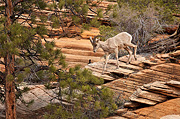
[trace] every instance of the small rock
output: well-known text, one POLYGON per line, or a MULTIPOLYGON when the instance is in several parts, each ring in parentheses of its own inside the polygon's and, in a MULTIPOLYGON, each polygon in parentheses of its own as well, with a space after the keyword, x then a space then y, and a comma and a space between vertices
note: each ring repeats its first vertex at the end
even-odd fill
POLYGON ((169 54, 161 54, 161 57, 164 58, 168 58, 169 56, 169 54))
POLYGON ((122 115, 122 116, 127 118, 130 119, 137 119, 138 117, 138 115, 132 112, 128 111, 128 112, 122 115))
POLYGON ((97 86, 97 88, 102 89, 102 86, 97 86))
POLYGON ((177 50, 177 51, 170 54, 170 56, 171 56, 175 57, 180 56, 180 50, 177 50))
POLYGON ((161 54, 156 54, 156 57, 160 59, 161 58, 161 54))
POLYGON ((174 86, 175 87, 180 88, 180 82, 178 81, 170 80, 172 81, 167 82, 166 85, 174 86))
POLYGON ((119 109, 116 111, 117 115, 122 115, 122 114, 127 112, 128 109, 126 108, 122 109, 119 109))
POLYGON ((5 115, 1 114, 0 115, 0 119, 3 118, 5 118, 5 115))
POLYGON ((155 60, 155 59, 152 55, 150 58, 150 61, 154 62, 155 60))
POLYGON ((126 102, 124 105, 124 107, 129 108, 135 108, 140 106, 140 104, 135 102, 126 102))
POLYGON ((117 116, 113 116, 105 118, 106 119, 128 119, 123 117, 117 116))
POLYGON ((161 64, 166 62, 166 60, 160 59, 162 60, 157 60, 157 63, 161 64))
POLYGON ((180 119, 180 115, 167 115, 160 118, 161 119, 180 119))
POLYGON ((142 98, 141 98, 131 95, 130 99, 131 101, 140 103, 150 105, 154 105, 158 103, 155 101, 150 100, 142 98))

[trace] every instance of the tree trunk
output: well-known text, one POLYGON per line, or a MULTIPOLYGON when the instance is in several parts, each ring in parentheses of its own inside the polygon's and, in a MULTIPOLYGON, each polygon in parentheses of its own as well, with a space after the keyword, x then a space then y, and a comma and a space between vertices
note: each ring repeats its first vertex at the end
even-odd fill
MULTIPOLYGON (((5 78, 6 76, 5 81, 5 98, 6 114, 6 119, 16 119, 16 111, 15 94, 15 88, 14 77, 12 77, 12 76, 14 72, 14 60, 15 56, 10 54, 8 51, 5 58, 4 56, 5 66, 5 78)), ((10 26, 12 22, 11 17, 13 14, 13 7, 12 2, 13 1, 9 0, 4 1, 6 2, 6 27, 9 31, 9 26, 10 26)), ((9 40, 11 39, 7 40, 7 42, 12 42, 9 40)))
POLYGON ((11 76, 13 74, 14 70, 14 55, 11 55, 7 54, 7 56, 5 58, 5 64, 6 62, 5 67, 6 78, 5 81, 6 79, 5 84, 5 98, 6 114, 6 119, 16 119, 16 110, 15 95, 15 89, 14 78, 13 76, 13 80, 11 76))

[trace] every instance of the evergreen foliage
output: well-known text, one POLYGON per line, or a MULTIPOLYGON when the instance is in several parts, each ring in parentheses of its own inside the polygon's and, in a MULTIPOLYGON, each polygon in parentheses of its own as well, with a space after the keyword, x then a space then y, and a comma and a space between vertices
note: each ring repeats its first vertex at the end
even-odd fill
MULTIPOLYGON (((12 55, 10 56, 15 56, 14 69, 15 69, 12 73, 12 74, 6 76, 6 72, 1 70, 0 72, 2 80, 0 83, 4 85, 7 80, 16 80, 15 84, 18 86, 21 82, 26 81, 27 78, 32 78, 36 77, 40 80, 44 78, 44 76, 42 77, 38 75, 40 74, 42 75, 41 69, 44 72, 50 72, 48 73, 54 72, 53 65, 55 64, 55 60, 59 60, 59 64, 65 66, 64 57, 59 49, 55 50, 54 47, 55 46, 54 42, 46 42, 43 46, 41 39, 47 32, 46 27, 42 24, 36 26, 38 27, 34 27, 33 24, 38 16, 34 14, 34 13, 33 9, 38 8, 36 9, 41 9, 41 10, 45 8, 46 4, 45 2, 41 0, 37 1, 36 0, 32 0, 30 1, 21 1, 20 0, 21 4, 15 3, 17 1, 12 1, 14 6, 14 9, 12 10, 13 14, 10 18, 12 22, 9 26, 6 26, 7 22, 7 17, 5 13, 5 7, 1 7, 3 15, 1 15, 0 20, 0 58, 5 58, 7 54, 12 55), (30 18, 30 20, 24 22, 28 22, 29 26, 29 27, 24 26, 18 23, 17 21, 18 17, 22 17, 24 13, 29 14, 30 18), (43 62, 46 61, 47 65, 42 64, 41 62, 43 62), (34 75, 33 77, 31 76, 34 75)), ((7 64, 6 60, 1 60, 1 65, 5 65, 7 64)), ((4 95, 3 93, 1 97, 2 102, 4 102, 4 95)), ((50 75, 45 75, 49 78, 50 78, 50 75)), ((46 18, 41 18, 44 19, 46 18)))
POLYGON ((171 23, 172 24, 175 19, 176 18, 172 16, 173 14, 171 13, 179 13, 180 11, 180 1, 178 0, 147 0, 149 1, 145 0, 118 0, 119 5, 121 8, 124 4, 128 4, 129 5, 131 9, 135 10, 141 13, 145 12, 146 10, 149 6, 150 5, 156 9, 153 10, 156 10, 158 12, 157 15, 159 14, 162 18, 163 21, 167 23, 171 23))
POLYGON ((79 25, 83 25, 82 28, 85 29, 90 29, 87 27, 91 26, 99 28, 98 27, 102 24, 97 20, 104 17, 104 14, 106 14, 111 8, 112 10, 112 5, 109 5, 109 6, 106 11, 107 11, 106 13, 103 13, 103 11, 99 6, 99 4, 103 1, 101 0, 94 1, 88 0, 61 0, 56 3, 55 1, 54 4, 55 5, 48 5, 49 9, 52 9, 56 11, 60 10, 64 10, 63 15, 60 14, 62 13, 57 12, 53 15, 49 17, 53 17, 53 19, 57 22, 54 22, 52 26, 55 27, 60 27, 65 31, 63 32, 68 32, 68 30, 65 30, 65 28, 67 25, 64 16, 72 20, 73 24, 77 26, 79 25), (90 11, 95 14, 94 17, 96 18, 87 18, 87 13, 90 11), (88 26, 84 24, 89 24, 89 26, 88 26), (57 18, 54 18, 55 17, 57 18))
POLYGON ((102 87, 101 89, 95 86, 95 85, 99 85, 103 84, 103 79, 99 79, 92 75, 92 73, 86 69, 81 70, 79 66, 77 66, 73 68, 70 68, 68 72, 60 72, 58 75, 59 79, 59 85, 57 94, 59 94, 57 100, 58 98, 66 100, 69 104, 68 106, 63 104, 63 102, 61 99, 61 103, 57 105, 53 104, 52 104, 47 107, 50 111, 50 113, 43 116, 47 119, 54 119, 59 118, 68 119, 70 118, 81 119, 88 118, 86 119, 93 118, 101 118, 106 117, 116 109, 117 109, 117 107, 114 100, 113 99, 113 92, 108 89, 109 88, 102 87))
POLYGON ((121 32, 126 32, 130 33, 133 37, 132 43, 133 41, 133 43, 138 45, 138 52, 143 52, 144 46, 147 45, 148 41, 154 37, 158 33, 163 33, 163 26, 167 25, 168 24, 178 24, 180 21, 179 19, 174 17, 172 13, 178 13, 180 12, 179 1, 176 0, 169 2, 165 0, 160 0, 162 1, 156 0, 152 0, 148 1, 144 0, 118 0, 118 5, 114 5, 112 11, 109 12, 109 19, 111 22, 111 28, 108 26, 101 26, 100 29, 100 33, 105 37, 101 39, 106 39, 111 37, 121 32))
MULTIPOLYGON (((2 11, 1 12, 2 14, 0 18, 0 58, 6 59, 8 53, 12 64, 14 69, 10 74, 6 75, 6 71, 0 71, 0 81, 1 85, 5 86, 5 82, 14 82, 16 86, 16 99, 21 99, 22 103, 26 104, 28 106, 33 103, 33 101, 25 102, 22 98, 22 93, 26 93, 29 89, 25 87, 22 91, 18 87, 22 82, 33 83, 47 83, 46 88, 52 88, 50 84, 51 81, 55 81, 59 83, 58 88, 57 98, 62 102, 62 98, 66 100, 71 104, 73 104, 71 111, 63 105, 61 103, 59 106, 49 105, 54 108, 52 116, 48 114, 44 117, 50 118, 54 118, 58 117, 67 118, 73 117, 74 118, 85 118, 94 117, 98 118, 105 117, 112 112, 117 108, 114 102, 113 97, 113 93, 109 89, 104 87, 100 89, 95 86, 103 84, 103 79, 99 79, 93 76, 90 71, 85 69, 83 70, 78 67, 70 68, 68 71, 65 69, 67 65, 65 61, 65 57, 59 49, 55 49, 55 43, 52 41, 47 41, 44 35, 48 34, 45 24, 46 20, 53 22, 52 27, 56 28, 61 27, 63 28, 67 14, 59 16, 57 10, 65 8, 71 10, 71 19, 75 25, 76 24, 83 23, 84 19, 88 24, 88 21, 85 16, 90 8, 89 5, 92 2, 83 0, 62 0, 58 2, 48 5, 42 0, 21 0, 12 1, 13 6, 12 13, 13 15, 9 17, 11 22, 6 26, 8 20, 5 10, 7 6, 7 2, 5 0, 5 6, 1 7, 2 11), (47 8, 48 7, 55 12, 49 16, 41 15, 37 14, 36 12, 47 8), (20 24, 18 20, 21 17, 27 19, 20 24), (14 56, 14 60, 11 59, 14 56)), ((99 27, 101 22, 98 22, 98 18, 103 16, 101 9, 97 9, 97 18, 91 20, 89 24, 99 27)), ((0 88, 0 98, 1 102, 5 102, 5 94, 4 90, 0 88)), ((1 65, 7 66, 7 60, 0 60, 1 65)), ((84 28, 88 29, 89 25, 84 24, 84 28)))
MULTIPOLYGON (((10 67, 6 58, 9 57, 10 63, 14 64, 12 72, 9 74, 5 71, 0 71, 0 84, 5 86, 5 82, 15 82, 16 88, 16 98, 21 98, 22 94, 29 90, 27 87, 22 90, 18 89, 18 86, 25 81, 29 83, 47 83, 46 87, 50 89, 53 88, 50 83, 52 81, 58 82, 58 86, 57 99, 61 101, 61 103, 57 105, 52 104, 48 106, 51 113, 45 115, 45 118, 51 119, 60 118, 100 118, 108 116, 108 114, 112 113, 117 107, 113 99, 113 93, 106 87, 99 88, 96 86, 102 84, 104 81, 93 76, 91 72, 85 69, 81 69, 77 66, 68 70, 64 69, 67 65, 65 61, 65 57, 59 49, 55 49, 55 43, 45 39, 44 36, 48 34, 45 24, 45 22, 50 19, 52 28, 62 28, 63 32, 67 32, 67 20, 71 20, 73 24, 77 26, 81 24, 83 28, 88 30, 90 26, 99 27, 100 33, 104 36, 104 40, 115 35, 120 32, 125 31, 133 35, 133 42, 138 45, 139 52, 143 51, 143 47, 154 34, 154 32, 162 33, 161 25, 171 23, 175 24, 180 22, 172 16, 172 13, 180 13, 179 0, 173 0, 169 1, 165 0, 118 0, 118 5, 113 6, 111 5, 108 6, 105 13, 98 6, 103 0, 97 0, 96 2, 89 0, 60 0, 59 2, 53 1, 53 4, 47 4, 42 0, 10 0, 13 6, 12 11, 12 15, 8 18, 6 12, 7 4, 7 0, 4 0, 5 6, 0 6, 1 13, 0 20, 0 64, 5 66, 10 67), (101 25, 98 19, 103 18, 104 14, 109 14, 112 27, 101 25), (49 9, 53 11, 53 13, 47 15, 43 15, 36 14, 36 12, 44 9, 49 9), (89 10, 97 15, 93 19, 89 19, 86 17, 89 10), (19 25, 19 18, 25 18, 24 22, 19 25), (64 105, 62 99, 66 100, 71 106, 64 105), (60 9, 64 12, 59 12, 60 9), (40 21, 36 20, 40 18, 40 21), (44 42, 41 42, 43 38, 44 42)), ((5 103, 5 91, 0 87, 0 101, 5 103)), ((28 105, 34 102, 33 101, 27 102, 22 102, 28 105)))

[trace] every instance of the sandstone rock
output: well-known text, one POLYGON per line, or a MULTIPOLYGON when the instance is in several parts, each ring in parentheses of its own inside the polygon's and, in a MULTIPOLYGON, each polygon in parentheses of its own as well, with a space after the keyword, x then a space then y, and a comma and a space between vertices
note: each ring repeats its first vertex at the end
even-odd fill
POLYGON ((130 100, 136 102, 149 105, 154 105, 158 103, 155 101, 154 101, 147 99, 138 97, 134 95, 131 95, 130 100))
POLYGON ((85 30, 84 31, 81 35, 82 39, 83 38, 89 39, 90 35, 91 37, 94 36, 99 35, 99 30, 94 28, 93 29, 89 30, 91 31, 85 30))
POLYGON ((161 54, 161 57, 164 58, 168 58, 169 56, 169 54, 161 54))
POLYGON ((149 61, 150 60, 146 60, 141 62, 145 65, 152 66, 157 65, 157 63, 149 61))
MULTIPOLYGON (((35 111, 43 107, 45 107, 50 103, 59 103, 60 101, 54 98, 58 95, 56 95, 57 91, 56 87, 55 89, 46 89, 44 85, 27 85, 24 87, 27 87, 31 90, 27 92, 22 94, 22 99, 27 103, 31 102, 32 100, 32 104, 26 104, 20 100, 18 99, 16 103, 17 105, 17 112, 24 114, 28 114, 32 112, 33 111, 35 111)), ((0 110, 4 110, 5 108, 4 103, 3 105, 0 101, 0 110)), ((65 98, 62 98, 62 99, 62 103, 66 105, 72 105, 68 103, 63 99, 65 98)), ((24 86, 19 87, 22 89, 23 89, 24 86)))
POLYGON ((180 97, 180 82, 178 81, 172 81, 174 80, 167 82, 163 82, 157 81, 152 83, 146 84, 145 84, 139 88, 130 96, 130 100, 134 102, 136 102, 149 105, 154 105, 158 103, 163 102, 168 99, 166 98, 169 97, 180 97))
POLYGON ((167 115, 160 118, 161 119, 180 119, 180 115, 167 115))
MULTIPOLYGON (((170 115, 179 115, 180 113, 180 98, 175 98, 177 99, 172 99, 162 103, 160 103, 154 106, 151 106, 143 108, 138 109, 133 111, 133 113, 137 114, 138 116, 138 117, 134 119, 159 119, 165 116, 170 115)), ((168 118, 166 119, 170 119, 172 118, 168 118)))
POLYGON ((126 108, 122 109, 120 109, 116 110, 116 114, 118 115, 122 115, 122 114, 127 112, 128 109, 126 108))
POLYGON ((155 58, 152 56, 151 55, 150 60, 151 62, 155 62, 155 58))
POLYGON ((166 63, 166 60, 162 59, 161 60, 157 60, 157 63, 160 64, 166 63))
POLYGON ((175 57, 180 56, 180 50, 176 50, 178 51, 168 54, 171 56, 175 57))
POLYGON ((175 87, 180 88, 180 82, 178 81, 170 80, 172 81, 166 82, 166 85, 174 86, 175 87))
POLYGON ((5 115, 1 114, 0 115, 0 119, 2 118, 5 119, 5 115))
MULTIPOLYGON (((136 58, 137 56, 137 60, 134 60, 134 58, 131 59, 133 60, 129 63, 137 66, 139 66, 141 67, 142 65, 142 61, 145 61, 147 59, 142 55, 137 55, 136 58)), ((119 61, 126 62, 127 62, 128 58, 128 55, 124 56, 123 56, 119 58, 119 61)))
POLYGON ((112 116, 104 119, 128 119, 123 117, 118 116, 112 116))
MULTIPOLYGON (((119 67, 121 67, 127 69, 138 71, 144 69, 141 67, 129 64, 127 65, 126 63, 119 61, 119 65, 120 63, 119 67)), ((116 65, 117 61, 116 63, 116 60, 113 60, 111 59, 107 62, 110 64, 116 65)))
POLYGON ((150 92, 141 90, 142 89, 138 88, 135 95, 138 97, 150 100, 158 102, 162 102, 166 100, 167 98, 168 97, 163 95, 150 92))
POLYGON ((147 88, 147 90, 157 93, 163 94, 169 96, 176 97, 180 97, 180 89, 178 88, 171 87, 167 85, 164 85, 167 83, 163 82, 156 81, 156 82, 148 84, 145 84, 143 87, 147 88))
POLYGON ((122 115, 122 116, 127 118, 130 119, 137 119, 138 115, 132 112, 128 111, 128 112, 122 115))
POLYGON ((140 106, 140 103, 132 102, 126 102, 124 105, 124 107, 129 108, 135 108, 140 106))

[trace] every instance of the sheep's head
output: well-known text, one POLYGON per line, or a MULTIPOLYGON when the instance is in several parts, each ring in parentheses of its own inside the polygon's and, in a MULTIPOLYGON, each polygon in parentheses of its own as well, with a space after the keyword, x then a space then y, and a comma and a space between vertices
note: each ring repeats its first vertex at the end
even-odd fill
POLYGON ((100 35, 95 36, 92 40, 92 37, 90 37, 90 41, 93 47, 93 52, 95 53, 98 49, 100 45, 99 43, 100 39, 101 38, 97 38, 101 36, 100 35))

